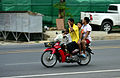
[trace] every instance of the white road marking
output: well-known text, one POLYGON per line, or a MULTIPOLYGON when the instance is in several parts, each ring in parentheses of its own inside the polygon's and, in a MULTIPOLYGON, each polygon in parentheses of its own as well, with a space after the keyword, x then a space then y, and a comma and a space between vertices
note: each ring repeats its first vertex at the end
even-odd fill
POLYGON ((83 74, 87 74, 94 73, 98 73, 111 72, 120 72, 120 69, 114 69, 112 70, 102 70, 92 71, 78 72, 72 72, 60 73, 46 74, 42 74, 38 75, 40 74, 34 75, 30 75, 18 76, 4 77, 0 77, 3 78, 27 78, 40 77, 51 76, 55 76, 66 75, 70 75, 83 74))
POLYGON ((15 65, 20 65, 31 64, 40 64, 40 62, 32 62, 28 63, 17 63, 9 64, 5 64, 6 66, 15 65))

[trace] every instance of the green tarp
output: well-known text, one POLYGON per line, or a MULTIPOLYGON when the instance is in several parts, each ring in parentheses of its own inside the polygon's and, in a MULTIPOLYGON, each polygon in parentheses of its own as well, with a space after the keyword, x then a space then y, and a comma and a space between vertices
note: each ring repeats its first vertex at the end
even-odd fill
MULTIPOLYGON (((29 11, 38 12, 42 14, 44 14, 43 20, 43 24, 49 26, 49 27, 53 27, 56 26, 56 18, 58 18, 58 9, 54 8, 53 5, 57 2, 59 2, 59 0, 0 0, 0 11, 29 11)), ((108 5, 111 4, 120 4, 120 0, 66 0, 66 6, 70 9, 66 10, 66 13, 71 13, 73 15, 73 19, 74 17, 76 24, 80 19, 80 12, 83 11, 107 11, 108 5)), ((66 22, 68 18, 70 18, 66 16, 66 22)))
POLYGON ((2 4, 2 10, 5 11, 26 11, 31 10, 31 0, 1 0, 2 4))
POLYGON ((2 7, 1 0, 0 1, 0 11, 2 11, 2 7))

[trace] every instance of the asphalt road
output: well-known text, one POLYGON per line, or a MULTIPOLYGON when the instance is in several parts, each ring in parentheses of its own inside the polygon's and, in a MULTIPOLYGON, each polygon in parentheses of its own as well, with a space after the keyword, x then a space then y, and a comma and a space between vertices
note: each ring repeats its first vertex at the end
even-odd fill
POLYGON ((12 45, 0 46, 0 78, 120 78, 120 40, 111 40, 107 41, 93 41, 91 45, 91 49, 92 48, 95 55, 92 55, 92 59, 89 65, 85 66, 79 66, 78 64, 74 63, 57 63, 55 67, 51 68, 47 68, 42 65, 40 59, 43 52, 43 48, 44 49, 46 48, 41 44, 33 45, 35 44, 29 45, 12 45))

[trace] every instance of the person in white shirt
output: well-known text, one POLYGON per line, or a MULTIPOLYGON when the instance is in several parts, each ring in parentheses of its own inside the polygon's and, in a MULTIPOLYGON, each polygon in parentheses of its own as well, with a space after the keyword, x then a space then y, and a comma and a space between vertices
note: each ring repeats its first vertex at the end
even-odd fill
POLYGON ((85 17, 82 22, 83 24, 83 26, 81 28, 81 32, 79 42, 78 42, 80 50, 80 54, 84 57, 86 57, 86 52, 85 54, 86 48, 86 44, 90 44, 92 40, 90 35, 92 30, 92 28, 89 24, 90 21, 88 17, 85 17), (81 51, 81 44, 83 47, 83 54, 81 51))

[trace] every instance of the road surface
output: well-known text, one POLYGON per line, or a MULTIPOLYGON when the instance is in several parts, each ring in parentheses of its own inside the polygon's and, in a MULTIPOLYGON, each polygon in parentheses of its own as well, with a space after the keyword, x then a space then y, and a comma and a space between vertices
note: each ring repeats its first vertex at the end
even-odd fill
POLYGON ((55 67, 51 68, 47 68, 42 65, 40 60, 43 52, 44 47, 43 44, 22 45, 8 45, 0 46, 0 78, 120 78, 120 40, 111 40, 107 41, 93 41, 91 45, 91 47, 95 55, 92 55, 92 59, 89 65, 85 66, 80 66, 76 63, 57 63, 55 67))

